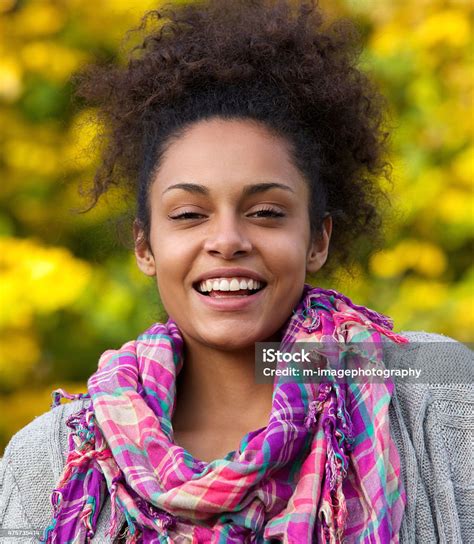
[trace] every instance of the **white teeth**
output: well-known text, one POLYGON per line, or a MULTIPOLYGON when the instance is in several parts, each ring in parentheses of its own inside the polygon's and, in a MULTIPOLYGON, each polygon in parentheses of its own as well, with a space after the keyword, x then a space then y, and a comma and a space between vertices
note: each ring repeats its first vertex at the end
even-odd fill
POLYGON ((230 283, 229 290, 232 291, 236 291, 240 290, 240 283, 237 279, 233 278, 230 283))
POLYGON ((230 289, 230 285, 228 280, 226 279, 222 279, 221 281, 220 279, 219 290, 222 291, 229 291, 230 289))
POLYGON ((263 285, 263 283, 254 279, 234 277, 235 278, 219 278, 201 281, 198 287, 199 291, 205 293, 210 292, 214 290, 219 291, 228 291, 251 290, 255 290, 260 289, 263 285))

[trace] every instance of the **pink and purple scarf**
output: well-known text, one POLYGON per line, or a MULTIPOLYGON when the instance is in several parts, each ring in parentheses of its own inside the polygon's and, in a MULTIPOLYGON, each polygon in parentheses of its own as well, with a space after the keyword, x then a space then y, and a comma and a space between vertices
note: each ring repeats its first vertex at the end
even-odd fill
MULTIPOLYGON (((210 463, 200 461, 173 441, 172 417, 176 398, 176 378, 183 365, 183 339, 175 322, 170 319, 164 324, 156 323, 134 341, 130 341, 117 350, 106 351, 100 359, 97 372, 89 378, 87 395, 70 396, 61 390, 55 391, 56 401, 61 397, 90 399, 91 403, 69 419, 69 454, 61 478, 52 494, 53 518, 43 537, 43 543, 88 543, 94 536, 100 511, 107 493, 113 506, 109 534, 115 534, 118 510, 124 514, 127 523, 126 542, 151 544, 194 543, 233 544, 282 542, 287 544, 334 543, 396 543, 405 505, 405 496, 400 477, 400 459, 389 429, 388 407, 394 389, 391 379, 380 383, 342 383, 332 379, 312 384, 275 378, 271 413, 268 425, 243 437, 238 450, 210 463)), ((406 339, 391 332, 392 323, 387 317, 353 303, 339 292, 305 286, 301 300, 284 328, 281 345, 289 347, 296 342, 332 342, 342 357, 343 346, 355 341, 363 343, 370 350, 358 355, 383 366, 382 335, 398 343, 406 343, 406 339)))

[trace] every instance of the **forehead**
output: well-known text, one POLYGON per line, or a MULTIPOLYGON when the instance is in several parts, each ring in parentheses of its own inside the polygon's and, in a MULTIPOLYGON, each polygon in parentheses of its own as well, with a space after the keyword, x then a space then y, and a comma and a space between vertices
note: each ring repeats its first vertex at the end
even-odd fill
POLYGON ((289 145, 286 140, 273 134, 261 124, 248 120, 232 120, 212 119, 195 123, 188 128, 183 135, 171 142, 162 159, 159 169, 155 175, 154 185, 162 191, 170 185, 181 182, 203 183, 215 188, 222 185, 228 189, 241 187, 250 183, 267 182, 283 182, 293 185, 294 189, 304 190, 305 183, 302 175, 293 163, 289 145))

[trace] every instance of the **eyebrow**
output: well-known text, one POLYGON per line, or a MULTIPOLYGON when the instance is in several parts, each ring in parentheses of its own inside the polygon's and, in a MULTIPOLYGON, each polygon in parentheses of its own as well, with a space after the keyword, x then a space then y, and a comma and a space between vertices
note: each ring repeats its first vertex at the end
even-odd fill
MULTIPOLYGON (((294 193, 293 189, 287 185, 275 182, 264 182, 245 186, 244 185, 243 195, 245 197, 264 192, 276 188, 288 191, 294 193)), ((194 194, 198 194, 208 196, 210 192, 207 187, 199 184, 191 183, 180 183, 169 186, 165 189, 162 194, 174 189, 180 189, 194 194)))

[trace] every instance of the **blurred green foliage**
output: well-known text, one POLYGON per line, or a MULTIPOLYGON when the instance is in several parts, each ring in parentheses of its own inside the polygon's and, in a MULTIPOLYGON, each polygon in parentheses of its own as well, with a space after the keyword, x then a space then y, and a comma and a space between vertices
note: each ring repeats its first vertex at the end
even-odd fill
MULTIPOLYGON (((77 192, 80 183, 91 179, 98 157, 90 145, 97 130, 92 112, 73 99, 71 75, 83 65, 94 60, 120 61, 124 55, 120 47, 125 31, 136 24, 145 10, 158 6, 152 0, 86 2, 79 0, 3 0, 0 9, 0 248, 0 449, 15 431, 49 408, 51 389, 60 385, 73 392, 84 390, 87 377, 94 371, 101 351, 119 346, 165 316, 152 281, 139 274, 127 236, 122 244, 123 232, 129 231, 131 211, 119 192, 111 193, 94 210, 84 215, 74 211, 84 205, 77 192)), ((327 285, 341 290, 357 301, 394 317, 396 331, 419 329, 447 334, 461 341, 471 341, 474 321, 472 243, 474 213, 472 195, 474 160, 472 102, 472 4, 468 1, 321 0, 329 16, 348 15, 359 24, 366 47, 361 61, 383 90, 391 106, 396 131, 393 136, 394 214, 389 224, 386 249, 357 264, 354 278, 341 270, 327 285)))

